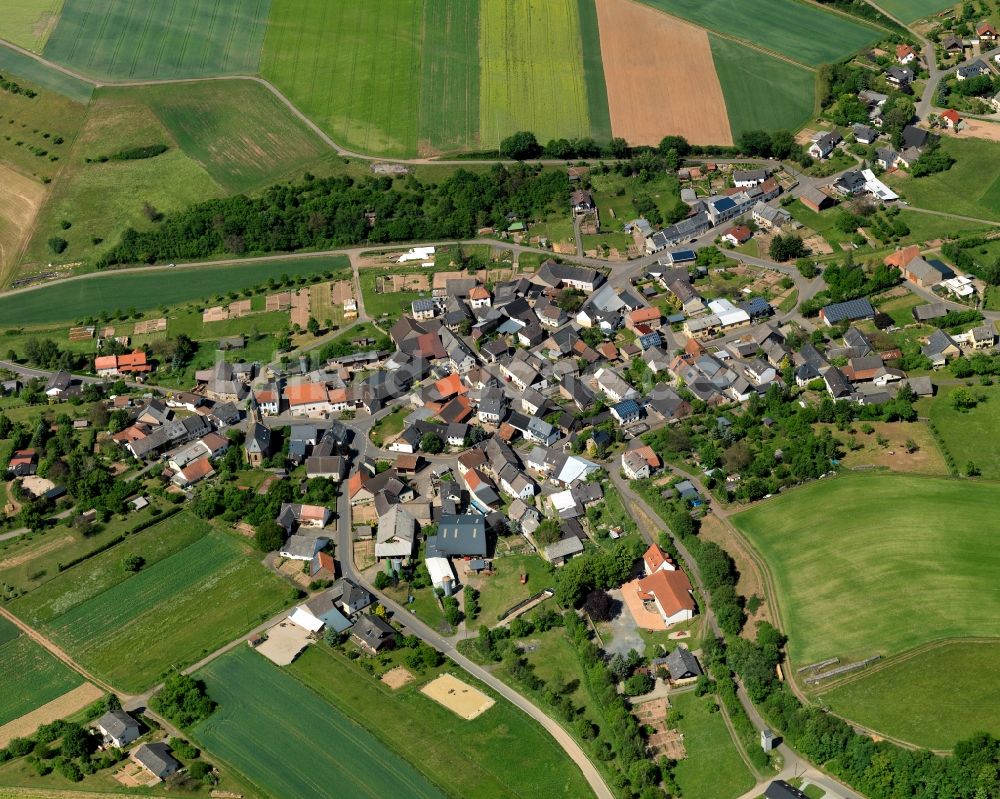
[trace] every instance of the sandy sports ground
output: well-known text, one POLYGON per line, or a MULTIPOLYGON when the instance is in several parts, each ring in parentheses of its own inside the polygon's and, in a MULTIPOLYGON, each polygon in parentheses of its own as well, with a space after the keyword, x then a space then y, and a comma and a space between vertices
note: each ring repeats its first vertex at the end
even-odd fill
POLYGON ((405 685, 414 680, 414 676, 409 670, 402 666, 398 666, 383 674, 380 679, 383 683, 393 690, 395 690, 405 685))
POLYGON ((101 698, 104 694, 103 690, 90 683, 84 684, 45 704, 31 712, 0 727, 0 747, 5 747, 14 737, 24 737, 32 734, 42 725, 70 716, 101 698))
POLYGON ((444 674, 420 688, 422 693, 445 707, 464 719, 469 720, 475 719, 495 704, 494 700, 481 691, 469 685, 450 674, 444 674))
POLYGON ((629 0, 597 0, 601 48, 613 134, 637 145, 656 145, 667 134, 684 136, 690 143, 731 145, 733 141, 723 92, 715 70, 708 34, 705 30, 629 0))

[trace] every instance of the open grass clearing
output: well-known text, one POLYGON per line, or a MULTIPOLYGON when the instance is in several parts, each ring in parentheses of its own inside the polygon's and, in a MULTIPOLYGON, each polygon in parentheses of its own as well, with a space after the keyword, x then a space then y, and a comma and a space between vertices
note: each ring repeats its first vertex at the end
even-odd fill
POLYGON ((907 24, 947 9, 953 8, 955 4, 952 0, 877 0, 876 5, 896 18, 907 24))
POLYGON ((0 697, 0 725, 6 724, 32 711, 81 685, 84 679, 24 634, 0 644, 0 683, 3 687, 0 697))
POLYGON ((545 588, 554 587, 554 581, 547 563, 536 554, 511 554, 493 559, 493 574, 487 575, 469 576, 468 582, 480 591, 480 612, 477 623, 492 626, 498 623, 500 614, 545 588), (527 574, 527 582, 522 585, 520 577, 527 574))
POLYGON ((964 469, 968 462, 973 461, 987 479, 1000 479, 1000 394, 1000 386, 974 386, 968 389, 980 400, 974 409, 960 410, 952 406, 951 395, 962 385, 939 386, 938 392, 931 404, 930 419, 935 424, 944 444, 960 469, 964 469))
MULTIPOLYGON (((545 731, 506 701, 491 694, 496 703, 480 717, 467 722, 419 692, 427 675, 393 692, 339 652, 318 645, 309 649, 288 670, 340 711, 387 743, 407 741, 401 755, 450 794, 483 797, 586 796, 591 794, 578 769, 545 731), (519 764, 517 769, 508 768, 511 762, 519 764)), ((458 674, 463 681, 469 681, 467 674, 458 674)))
POLYGON ((576 138, 591 135, 587 89, 584 69, 578 0, 480 0, 480 142, 485 147, 495 147, 504 138, 517 131, 531 130, 541 142, 557 137, 576 138))
POLYGON ((672 707, 681 717, 678 725, 684 736, 685 758, 677 762, 674 775, 685 799, 732 799, 750 790, 756 781, 738 752, 720 711, 714 711, 712 706, 716 701, 715 696, 698 697, 693 693, 671 694, 670 701, 672 707))
POLYGON ((994 483, 896 474, 869 473, 828 479, 800 488, 732 517, 771 570, 793 667, 839 655, 843 664, 877 655, 892 656, 933 640, 962 636, 993 636, 999 634, 1000 591, 994 577, 1000 565, 998 495, 994 483))
MULTIPOLYGON (((161 267, 126 273, 108 272, 0 298, 0 316, 9 324, 38 324, 53 319, 54 314, 58 314, 68 321, 118 311, 159 309, 213 295, 218 292, 236 291, 262 285, 269 279, 289 275, 308 276, 342 268, 348 263, 346 256, 319 256, 314 258, 263 258, 250 263, 226 266, 213 266, 169 269, 161 267)), ((161 315, 154 312, 152 318, 161 315)))
POLYGON ((266 0, 220 0, 210 3, 188 0, 165 2, 137 3, 118 0, 64 0, 59 21, 44 50, 45 57, 84 74, 100 78, 185 78, 232 74, 253 74, 257 71, 270 3, 266 0))
POLYGON ((843 716, 879 732, 924 747, 935 749, 947 749, 976 732, 1000 733, 1000 708, 994 700, 995 687, 1000 676, 1000 641, 981 642, 952 642, 929 648, 866 670, 817 696, 817 700, 843 716), (942 673, 942 662, 948 665, 946 673, 942 673))
POLYGON ((837 13, 830 12, 816 5, 787 0, 714 0, 710 3, 699 0, 642 0, 653 7, 703 26, 710 30, 735 37, 809 66, 815 66, 840 59, 881 38, 881 30, 837 13))
POLYGON ((31 51, 40 53, 57 21, 64 0, 6 0, 0 20, 0 37, 31 51))
MULTIPOLYGON (((417 148, 421 96, 423 3, 419 0, 383 0, 376 14, 368 4, 295 0, 273 0, 261 62, 261 73, 279 87, 301 110, 342 145, 371 154, 391 156, 413 155, 417 148)), ((464 49, 456 43, 459 54, 464 49)))
POLYGON ((370 432, 370 438, 377 447, 381 447, 401 432, 406 418, 413 410, 409 407, 402 406, 394 409, 388 414, 379 419, 370 432))
MULTIPOLYGON (((918 421, 913 423, 899 422, 870 422, 874 432, 870 434, 863 433, 860 425, 854 425, 858 432, 853 437, 860 448, 854 451, 845 446, 846 455, 840 460, 843 468, 865 470, 873 467, 901 473, 947 476, 949 471, 927 422, 918 421), (908 453, 906 445, 909 440, 918 446, 914 452, 908 453), (878 444, 879 436, 888 441, 885 447, 878 444)), ((819 429, 827 426, 835 436, 846 442, 851 436, 844 436, 836 430, 834 425, 818 425, 819 429)))
POLYGON ((0 40, 0 74, 16 79, 23 79, 36 88, 41 88, 58 93, 75 102, 85 104, 90 100, 94 90, 93 84, 68 75, 29 56, 7 47, 0 40))
MULTIPOLYGON (((207 683, 209 694, 220 704, 218 711, 194 729, 194 737, 213 755, 240 771, 263 792, 273 796, 294 796, 303 799, 333 799, 344 796, 371 797, 395 796, 404 799, 435 799, 445 795, 421 774, 372 735, 285 671, 243 646, 218 659, 196 674, 207 683)), ((405 747, 412 743, 409 737, 398 742, 405 747)))

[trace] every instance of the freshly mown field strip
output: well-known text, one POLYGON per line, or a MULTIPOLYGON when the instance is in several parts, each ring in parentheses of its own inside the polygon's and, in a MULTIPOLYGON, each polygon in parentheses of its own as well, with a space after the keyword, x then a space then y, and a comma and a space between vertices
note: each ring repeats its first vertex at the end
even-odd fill
POLYGON ((578 0, 578 10, 583 53, 584 77, 587 91, 588 109, 592 136, 599 141, 609 141, 613 134, 604 64, 602 56, 600 28, 597 5, 597 0, 578 0))
POLYGON ((479 0, 468 0, 456 3, 452 0, 425 0, 423 26, 424 36, 419 111, 419 151, 425 153, 471 148, 477 146, 479 127, 479 0))
POLYGON ((784 628, 789 637, 788 651, 795 667, 838 655, 846 663, 876 655, 891 656, 930 641, 949 637, 1000 636, 1000 587, 995 579, 1000 567, 1000 497, 996 483, 903 475, 869 474, 831 478, 793 491, 732 518, 762 556, 773 577, 784 628))
POLYGON ((147 203, 160 213, 181 209, 201 200, 224 195, 224 191, 199 164, 180 149, 156 116, 133 90, 107 88, 99 91, 90 107, 84 124, 70 153, 65 157, 68 162, 53 183, 50 197, 41 211, 35 233, 20 265, 22 275, 48 270, 48 264, 76 264, 86 269, 130 227, 141 230, 152 227, 146 208, 147 203), (126 148, 147 146, 154 144, 168 145, 168 151, 154 157, 136 160, 111 160, 101 163, 94 159, 109 157, 126 148), (69 243, 62 254, 55 254, 47 242, 56 235, 69 243), (70 229, 63 229, 63 220, 71 223, 70 229))
POLYGON ((0 685, 3 689, 0 693, 0 726, 36 709, 82 684, 85 680, 24 634, 0 645, 0 685))
POLYGON ((0 226, 0 286, 7 284, 16 264, 22 245, 30 234, 32 224, 45 195, 44 186, 0 164, 0 226))
MULTIPOLYGON (((390 796, 402 799, 444 798, 444 794, 405 761, 400 753, 389 750, 380 741, 292 677, 244 645, 219 658, 195 674, 206 682, 209 695, 220 704, 218 711, 194 729, 194 736, 208 752, 235 768, 268 795, 294 797, 301 799, 333 799, 346 796, 375 799, 390 796)), ((409 734, 396 742, 404 752, 417 742, 409 734)))
POLYGON ((813 113, 815 92, 815 76, 812 72, 754 49, 715 35, 709 35, 715 71, 721 85, 733 138, 737 139, 746 130, 797 130, 813 113))
POLYGON ((0 617, 0 645, 6 644, 6 643, 15 639, 21 634, 20 630, 16 625, 5 618, 0 617))
POLYGON ((754 787, 755 779, 740 756, 720 712, 710 712, 710 703, 715 701, 713 697, 702 698, 690 693, 671 695, 670 704, 682 716, 678 725, 683 733, 686 757, 678 761, 673 773, 685 799, 733 799, 754 787))
POLYGON ((412 155, 417 149, 420 95, 423 4, 420 0, 381 0, 376 7, 366 3, 320 2, 313 0, 273 0, 260 70, 306 114, 341 145, 374 154, 398 156, 412 155))
POLYGON ((656 145, 667 134, 684 136, 690 143, 731 145, 733 141, 722 88, 716 76, 709 36, 704 29, 681 22, 631 0, 596 0, 600 29, 601 52, 608 86, 608 101, 614 135, 625 138, 631 145, 656 145))
POLYGON ((233 193, 248 192, 288 177, 299 177, 303 170, 330 151, 317 135, 298 119, 265 87, 256 82, 233 80, 192 84, 143 87, 135 96, 149 105, 183 151, 198 162, 219 185, 233 193))
POLYGON ((104 690, 88 682, 86 682, 6 724, 0 724, 0 747, 5 747, 13 738, 30 736, 42 725, 70 717, 99 699, 105 694, 104 690))
POLYGON ((426 677, 393 691, 341 655, 321 647, 310 647, 289 669, 290 673, 314 690, 338 710, 370 730, 389 745, 407 741, 400 753, 424 774, 454 795, 474 796, 478 799, 500 799, 504 797, 566 796, 581 797, 592 795, 580 772, 551 737, 534 722, 502 698, 479 718, 466 722, 418 691, 426 677), (519 764, 517 769, 508 768, 511 762, 519 764))
POLYGON ((144 310, 177 304, 222 292, 238 290, 263 284, 269 278, 284 275, 310 275, 342 268, 348 263, 345 256, 321 256, 316 258, 276 259, 261 259, 252 263, 227 266, 168 269, 160 268, 122 274, 109 273, 85 278, 10 296, 0 296, 0 317, 8 324, 34 324, 62 319, 71 320, 118 309, 144 310))
POLYGON ((956 159, 956 163, 947 171, 915 179, 901 171, 889 176, 887 183, 914 206, 992 221, 1000 221, 1000 144, 980 139, 959 139, 945 135, 941 140, 941 149, 956 159))
POLYGON ((494 147, 504 138, 517 131, 533 131, 541 143, 553 138, 590 136, 591 132, 583 61, 578 0, 481 0, 480 15, 480 141, 485 147, 494 147))
POLYGON ((84 74, 104 78, 169 78, 202 77, 225 74, 252 74, 258 71, 261 48, 268 17, 269 0, 217 0, 210 2, 195 0, 159 0, 155 2, 134 2, 130 0, 65 0, 59 21, 44 50, 45 57, 84 74))
POLYGON ((1000 413, 997 408, 1000 403, 1000 387, 995 386, 977 386, 969 390, 982 399, 975 408, 964 411, 957 410, 951 403, 951 395, 959 386, 941 386, 931 404, 930 417, 946 447, 961 470, 970 462, 974 462, 986 479, 1000 479, 1000 413))
POLYGON ((276 577, 264 570, 242 542, 214 531, 195 517, 182 513, 69 570, 27 597, 24 606, 12 605, 13 612, 26 614, 82 665, 123 690, 136 692, 148 687, 166 668, 189 664, 280 609, 289 595, 287 587, 276 577), (152 561, 136 574, 127 573, 122 566, 123 557, 132 551, 152 561))
POLYGON ((904 23, 910 23, 940 11, 954 7, 955 3, 950 0, 877 0, 875 4, 879 7, 904 23))
POLYGON ((0 41, 0 74, 13 79, 21 78, 35 85, 61 94, 77 103, 88 103, 95 87, 90 83, 65 74, 28 56, 7 47, 0 41))
POLYGON ((642 0, 650 5, 713 30, 781 54, 802 64, 814 66, 844 57, 878 40, 885 32, 835 13, 828 12, 814 5, 794 0, 652 0, 642 0))
POLYGON ((57 21, 63 0, 5 0, 0 17, 0 37, 31 51, 40 53, 57 21))
POLYGON ((955 642, 932 648, 862 673, 851 680, 820 695, 819 700, 837 713, 879 732, 928 748, 947 749, 976 732, 1000 733, 1000 705, 996 701, 996 687, 1000 678, 1000 642, 955 642))

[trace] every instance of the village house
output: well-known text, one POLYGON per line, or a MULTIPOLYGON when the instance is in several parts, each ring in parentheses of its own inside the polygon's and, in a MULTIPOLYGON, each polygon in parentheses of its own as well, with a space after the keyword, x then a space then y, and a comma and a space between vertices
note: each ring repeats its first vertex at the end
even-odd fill
POLYGON ((96 358, 94 364, 95 372, 100 376, 115 376, 120 375, 143 374, 152 371, 152 365, 147 362, 146 353, 140 349, 129 354, 101 356, 96 358))
POLYGON ((648 444, 635 449, 631 449, 622 454, 621 459, 622 469, 628 479, 633 480, 648 478, 654 470, 660 467, 661 462, 659 457, 648 444))
POLYGON ((821 160, 827 158, 833 151, 842 138, 839 132, 835 129, 831 131, 822 131, 813 135, 808 150, 809 155, 815 159, 821 160))
POLYGON ((122 749, 139 738, 141 730, 139 723, 123 710, 113 710, 107 712, 94 722, 95 727, 102 737, 104 743, 122 749))

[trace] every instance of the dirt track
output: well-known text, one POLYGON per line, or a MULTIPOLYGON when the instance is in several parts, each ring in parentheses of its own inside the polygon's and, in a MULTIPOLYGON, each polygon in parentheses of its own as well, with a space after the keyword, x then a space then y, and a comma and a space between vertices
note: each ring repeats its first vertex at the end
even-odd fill
POLYGON ((66 718, 81 710, 105 695, 103 690, 89 683, 84 684, 28 713, 0 727, 0 747, 6 746, 12 738, 31 735, 42 725, 60 719, 66 718))
POLYGON ((613 133, 635 144, 655 145, 667 134, 682 135, 691 143, 731 145, 733 141, 723 93, 716 73, 707 31, 628 0, 597 0, 601 47, 613 133))

